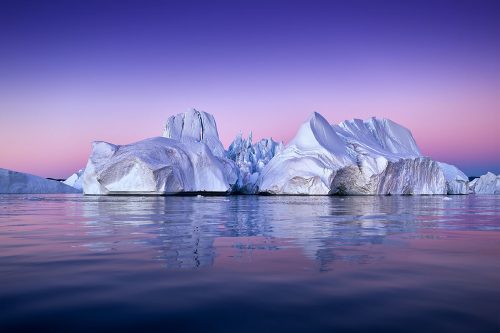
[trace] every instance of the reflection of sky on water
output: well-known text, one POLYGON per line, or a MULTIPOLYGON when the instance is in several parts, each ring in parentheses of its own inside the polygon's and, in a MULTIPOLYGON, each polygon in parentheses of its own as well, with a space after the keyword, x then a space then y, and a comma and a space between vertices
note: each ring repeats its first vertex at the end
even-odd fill
POLYGON ((84 197, 76 195, 20 196, 0 196, 0 284, 0 322, 6 331, 59 331, 62 327, 71 331, 158 331, 174 326, 197 332, 211 326, 216 331, 267 331, 280 318, 297 318, 286 327, 274 326, 277 331, 314 331, 315 327, 350 328, 356 332, 381 327, 379 331, 494 331, 498 326, 500 227, 500 197, 399 197, 267 197, 249 196, 215 197, 84 197))
POLYGON ((82 210, 82 225, 92 241, 84 244, 87 248, 97 251, 111 251, 118 246, 147 247, 155 251, 155 259, 163 261, 170 268, 184 268, 210 266, 222 256, 230 256, 234 260, 249 259, 256 251, 265 251, 270 255, 276 251, 284 251, 298 248, 305 257, 322 267, 335 260, 362 262, 373 258, 343 250, 347 247, 384 243, 389 235, 404 234, 418 235, 419 230, 447 229, 472 230, 476 228, 473 221, 479 219, 478 228, 498 228, 499 202, 493 197, 456 196, 448 200, 440 196, 423 196, 415 197, 401 196, 385 197, 377 196, 355 197, 293 197, 232 196, 228 197, 85 197, 76 199, 81 203, 69 207, 82 210))

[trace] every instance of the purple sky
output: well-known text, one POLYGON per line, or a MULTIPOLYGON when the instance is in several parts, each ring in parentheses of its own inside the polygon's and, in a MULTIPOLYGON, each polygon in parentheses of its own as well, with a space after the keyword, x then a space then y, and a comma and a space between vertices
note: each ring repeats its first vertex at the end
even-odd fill
POLYGON ((388 117, 410 128, 423 152, 435 159, 456 164, 470 175, 479 175, 487 171, 500 172, 500 1, 216 1, 43 1, 4 0, 0 4, 0 167, 55 177, 65 177, 85 165, 92 139, 124 144, 160 134, 168 116, 193 107, 212 113, 216 117, 221 138, 226 147, 240 130, 246 135, 252 129, 255 138, 268 137, 288 141, 311 112, 318 111, 333 123, 352 118, 388 117))

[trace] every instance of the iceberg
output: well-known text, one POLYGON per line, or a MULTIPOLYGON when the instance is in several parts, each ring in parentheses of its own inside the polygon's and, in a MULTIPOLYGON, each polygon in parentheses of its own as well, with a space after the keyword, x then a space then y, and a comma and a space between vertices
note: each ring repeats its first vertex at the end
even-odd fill
POLYGON ((0 194, 47 194, 70 193, 81 193, 81 191, 56 180, 52 180, 21 172, 18 172, 6 169, 0 168, 0 194))
POLYGON ((127 145, 120 146, 100 141, 93 143, 92 151, 83 176, 83 188, 85 194, 99 195, 116 194, 148 194, 161 195, 188 192, 208 192, 229 193, 236 179, 226 172, 224 164, 212 154, 211 150, 203 142, 193 142, 185 143, 163 137, 155 137, 127 145))
POLYGON ((227 156, 230 160, 234 161, 238 169, 238 180, 235 188, 235 192, 247 194, 254 194, 257 192, 257 188, 256 184, 260 174, 265 165, 275 156, 283 150, 283 143, 274 141, 272 138, 262 139, 258 142, 254 144, 252 142, 252 132, 247 139, 243 139, 241 134, 237 135, 237 136, 230 145, 227 152, 227 156))
POLYGON ((84 169, 80 169, 80 170, 73 174, 65 180, 64 179, 63 183, 76 189, 80 191, 80 192, 83 191, 83 177, 84 169))
POLYGON ((239 133, 226 151, 219 138, 215 117, 205 112, 191 109, 186 112, 169 117, 161 136, 121 146, 99 141, 95 142, 83 175, 77 173, 68 178, 64 183, 77 187, 83 183, 84 194, 172 194, 188 192, 204 192, 253 194, 328 195, 337 194, 360 195, 415 194, 468 194, 469 184, 467 176, 453 165, 435 161, 422 155, 414 138, 408 129, 390 120, 378 118, 348 120, 332 126, 320 113, 313 113, 300 127, 296 135, 287 146, 270 138, 253 143, 252 133, 246 140, 239 133))
POLYGON ((500 194, 500 177, 490 172, 480 177, 473 180, 470 184, 470 194, 500 194))
POLYGON ((285 148, 282 153, 275 157, 262 171, 258 183, 260 193, 279 194, 295 194, 318 195, 341 194, 351 195, 398 194, 468 194, 468 178, 457 168, 451 165, 434 161, 422 155, 410 131, 404 127, 390 120, 378 118, 348 120, 336 125, 330 125, 319 113, 315 113, 301 126, 296 136, 285 148))

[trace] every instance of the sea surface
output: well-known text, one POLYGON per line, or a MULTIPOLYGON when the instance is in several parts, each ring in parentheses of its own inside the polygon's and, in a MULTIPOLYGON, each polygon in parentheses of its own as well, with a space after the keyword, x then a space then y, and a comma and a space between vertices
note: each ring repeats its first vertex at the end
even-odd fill
POLYGON ((0 200, 0 332, 208 332, 359 332, 500 332, 500 196, 380 196, 358 197, 230 196, 154 197, 91 197, 79 195, 1 195, 0 200))

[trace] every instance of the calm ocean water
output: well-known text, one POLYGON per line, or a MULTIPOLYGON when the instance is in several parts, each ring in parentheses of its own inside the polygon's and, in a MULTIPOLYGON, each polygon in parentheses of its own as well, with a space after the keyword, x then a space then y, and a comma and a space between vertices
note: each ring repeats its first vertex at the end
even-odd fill
POLYGON ((500 196, 484 196, 300 197, 237 196, 223 197, 87 197, 76 195, 0 195, 0 332, 93 332, 104 331, 171 332, 194 331, 241 332, 251 331, 306 332, 358 331, 457 332, 500 332, 500 196))

